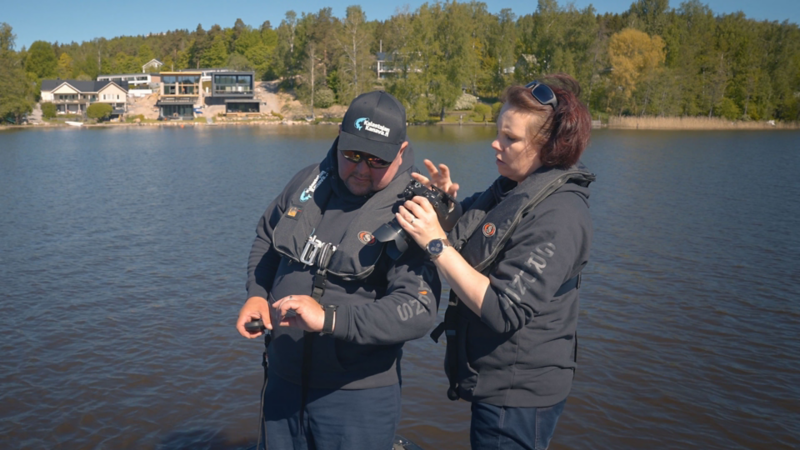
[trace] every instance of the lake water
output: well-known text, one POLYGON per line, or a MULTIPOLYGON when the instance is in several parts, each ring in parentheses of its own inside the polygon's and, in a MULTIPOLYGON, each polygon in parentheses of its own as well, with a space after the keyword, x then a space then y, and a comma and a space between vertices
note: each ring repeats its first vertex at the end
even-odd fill
MULTIPOLYGON (((253 446, 257 438, 262 342, 242 339, 233 326, 245 296, 246 261, 258 218, 295 171, 322 158, 335 134, 334 126, 297 127, 77 129, 0 131, 0 448, 88 448, 233 449, 253 446)), ((800 200, 800 132, 629 132, 596 130, 583 160, 598 176, 590 197, 596 237, 581 293, 579 370, 552 445, 552 449, 631 448, 800 448, 800 200)), ((469 404, 446 400, 446 382, 441 370, 444 347, 425 338, 407 344, 404 360, 403 418, 399 432, 426 449, 468 449, 469 404)), ((419 157, 449 163, 464 195, 484 188, 497 176, 491 149, 492 127, 417 127, 408 131, 419 157)))

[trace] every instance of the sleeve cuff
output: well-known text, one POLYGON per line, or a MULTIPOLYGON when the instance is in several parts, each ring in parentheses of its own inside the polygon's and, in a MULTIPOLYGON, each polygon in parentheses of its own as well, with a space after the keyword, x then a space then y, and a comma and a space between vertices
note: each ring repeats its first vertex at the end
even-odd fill
POLYGON ((481 321, 495 332, 500 333, 506 332, 506 324, 499 306, 500 302, 497 293, 492 289, 492 285, 489 284, 483 298, 483 302, 481 306, 481 321))
POLYGON ((332 335, 337 339, 346 340, 349 331, 350 317, 350 306, 340 306, 336 312, 336 318, 332 335))
POLYGON ((269 298, 267 290, 262 287, 258 285, 254 285, 249 288, 247 292, 248 296, 248 298, 255 297, 261 297, 267 299, 269 298))

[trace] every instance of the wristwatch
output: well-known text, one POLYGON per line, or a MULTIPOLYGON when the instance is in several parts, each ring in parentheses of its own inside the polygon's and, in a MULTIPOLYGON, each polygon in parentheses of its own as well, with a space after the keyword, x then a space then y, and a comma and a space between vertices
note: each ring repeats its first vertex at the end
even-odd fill
POLYGON ((321 333, 324 334, 332 334, 334 329, 335 321, 335 314, 338 307, 337 305, 323 305, 324 314, 324 318, 323 327, 321 333))
POLYGON ((429 242, 426 246, 426 250, 431 260, 437 259, 442 253, 446 247, 450 247, 452 245, 447 238, 442 239, 434 239, 429 242))

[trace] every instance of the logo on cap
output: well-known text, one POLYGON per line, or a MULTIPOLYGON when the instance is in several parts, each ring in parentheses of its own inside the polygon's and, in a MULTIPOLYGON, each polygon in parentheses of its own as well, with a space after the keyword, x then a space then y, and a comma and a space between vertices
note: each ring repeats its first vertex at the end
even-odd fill
POLYGON ((363 129, 370 132, 381 135, 381 136, 388 137, 391 130, 390 128, 380 124, 370 121, 368 117, 363 117, 355 120, 354 125, 359 131, 363 129))

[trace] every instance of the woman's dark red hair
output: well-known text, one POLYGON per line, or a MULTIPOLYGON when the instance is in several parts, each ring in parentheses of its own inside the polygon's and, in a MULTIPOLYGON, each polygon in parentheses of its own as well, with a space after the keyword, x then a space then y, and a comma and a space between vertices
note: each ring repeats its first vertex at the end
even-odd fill
POLYGON ((553 112, 552 106, 540 104, 532 95, 529 89, 522 86, 512 86, 506 89, 502 97, 503 102, 521 110, 539 115, 546 113, 548 116, 541 128, 529 133, 532 145, 543 141, 539 153, 542 164, 546 167, 554 167, 567 168, 577 163, 588 144, 591 130, 591 117, 587 107, 578 98, 580 91, 580 85, 574 78, 567 74, 560 73, 544 77, 540 80, 551 88, 557 97, 558 105, 553 112))

